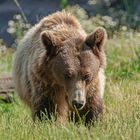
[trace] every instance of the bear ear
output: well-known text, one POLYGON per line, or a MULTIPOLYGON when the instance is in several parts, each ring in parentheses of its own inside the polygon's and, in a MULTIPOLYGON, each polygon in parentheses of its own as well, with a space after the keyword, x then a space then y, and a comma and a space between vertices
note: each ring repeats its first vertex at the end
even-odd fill
POLYGON ((41 40, 47 52, 47 55, 50 56, 54 54, 55 48, 55 44, 54 46, 53 41, 51 35, 47 32, 42 32, 41 35, 41 40))
POLYGON ((107 34, 105 29, 101 27, 98 27, 95 31, 88 35, 85 42, 91 49, 92 47, 93 52, 95 50, 97 50, 101 51, 104 45, 107 38, 107 34))

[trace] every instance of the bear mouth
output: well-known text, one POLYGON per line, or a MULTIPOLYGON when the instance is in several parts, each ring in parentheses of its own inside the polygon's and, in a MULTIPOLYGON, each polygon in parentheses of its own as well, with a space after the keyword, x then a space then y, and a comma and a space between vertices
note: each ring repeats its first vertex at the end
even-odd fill
POLYGON ((72 101, 72 105, 75 110, 82 110, 85 104, 84 101, 74 101, 76 100, 72 101))
POLYGON ((68 96, 65 97, 67 103, 68 103, 69 108, 72 110, 78 111, 76 110, 81 111, 85 106, 85 102, 83 101, 75 101, 77 100, 70 101, 68 98, 68 96))

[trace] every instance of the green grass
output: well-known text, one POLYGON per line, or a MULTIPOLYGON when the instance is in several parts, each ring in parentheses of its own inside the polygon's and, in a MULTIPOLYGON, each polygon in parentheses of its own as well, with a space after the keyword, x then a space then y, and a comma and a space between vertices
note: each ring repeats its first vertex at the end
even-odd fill
MULTIPOLYGON (((33 123, 31 117, 30 111, 15 97, 15 102, 11 104, 0 103, 0 139, 3 140, 65 140, 113 140, 140 140, 140 47, 139 34, 132 34, 131 32, 125 33, 123 32, 118 34, 118 36, 113 38, 108 41, 106 47, 106 51, 108 60, 108 64, 106 72, 107 78, 106 88, 105 92, 104 101, 104 111, 103 120, 95 124, 95 126, 90 128, 86 128, 82 123, 78 125, 68 122, 64 125, 55 122, 51 122, 33 123)), ((8 53, 5 57, 0 57, 0 72, 8 72, 11 70, 11 66, 12 54, 8 53)))
POLYGON ((10 49, 8 49, 6 54, 2 55, 0 55, 0 73, 6 73, 11 72, 12 67, 12 63, 13 51, 10 49))

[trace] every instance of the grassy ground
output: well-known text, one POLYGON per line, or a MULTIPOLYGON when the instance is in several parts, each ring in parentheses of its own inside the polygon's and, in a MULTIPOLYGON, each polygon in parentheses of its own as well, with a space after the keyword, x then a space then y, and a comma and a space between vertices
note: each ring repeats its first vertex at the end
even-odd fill
MULTIPOLYGON (((99 140, 140 140, 140 44, 139 37, 140 39, 140 34, 133 34, 130 32, 122 32, 112 39, 108 40, 106 46, 106 50, 108 61, 108 66, 106 72, 107 77, 107 81, 104 100, 105 109, 104 110, 104 116, 102 121, 97 123, 95 126, 89 129, 85 127, 82 123, 76 126, 72 123, 68 123, 65 125, 61 125, 55 122, 51 123, 47 122, 33 124, 31 117, 30 111, 15 97, 15 102, 11 104, 0 103, 0 139, 3 140, 65 140, 94 140, 92 139, 99 140)), ((4 56, 0 57, 0 73, 5 72, 11 71, 11 66, 12 56, 11 51, 4 56)))

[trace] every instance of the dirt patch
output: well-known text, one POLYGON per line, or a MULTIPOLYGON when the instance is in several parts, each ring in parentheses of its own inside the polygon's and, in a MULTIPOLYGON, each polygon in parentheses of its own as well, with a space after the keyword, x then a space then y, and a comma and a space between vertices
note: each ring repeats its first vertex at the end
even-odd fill
POLYGON ((11 103, 13 101, 12 96, 13 98, 14 88, 14 84, 12 79, 12 75, 10 74, 1 74, 0 77, 0 100, 1 100, 7 103, 11 103))

